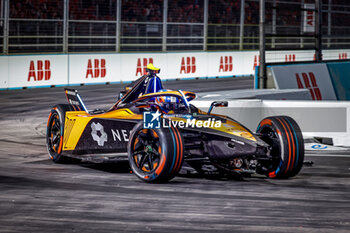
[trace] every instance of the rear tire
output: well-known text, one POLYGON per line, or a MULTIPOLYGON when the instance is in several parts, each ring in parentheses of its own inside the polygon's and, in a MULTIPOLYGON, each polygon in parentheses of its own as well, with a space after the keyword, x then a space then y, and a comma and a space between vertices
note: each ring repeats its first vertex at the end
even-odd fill
POLYGON ((55 106, 51 109, 47 125, 47 132, 46 139, 47 147, 50 159, 52 159, 54 162, 59 163, 69 162, 68 158, 63 156, 62 153, 64 134, 65 116, 67 111, 74 111, 72 107, 70 105, 64 104, 60 104, 55 106))
POLYGON ((274 160, 268 164, 262 164, 265 168, 262 173, 271 178, 287 178, 292 177, 298 174, 302 167, 304 159, 304 143, 302 133, 297 123, 291 117, 285 116, 274 116, 263 119, 259 124, 256 132, 261 135, 261 139, 268 143, 272 148, 271 154, 274 160))
POLYGON ((152 183, 167 182, 176 176, 180 170, 184 159, 183 139, 179 130, 175 128, 143 129, 143 122, 140 122, 135 126, 131 132, 128 149, 129 164, 134 174, 143 181, 152 183))

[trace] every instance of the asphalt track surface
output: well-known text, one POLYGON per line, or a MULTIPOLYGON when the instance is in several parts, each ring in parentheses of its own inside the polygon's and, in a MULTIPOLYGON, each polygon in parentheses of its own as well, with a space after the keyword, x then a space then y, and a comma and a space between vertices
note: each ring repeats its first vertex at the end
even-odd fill
MULTIPOLYGON (((242 181, 223 179, 207 179, 194 174, 184 173, 166 184, 147 184, 142 182, 129 172, 128 163, 98 164, 79 163, 67 164, 54 164, 48 157, 45 144, 45 127, 50 108, 57 103, 66 103, 62 87, 48 89, 32 89, 0 92, 0 232, 229 232, 350 232, 350 154, 306 154, 306 159, 314 162, 313 167, 304 167, 297 177, 286 180, 277 180, 256 176, 242 181)), ((204 80, 200 85, 193 81, 165 82, 165 88, 201 91, 251 88, 253 79, 204 80)), ((120 89, 120 85, 78 87, 88 107, 110 107, 120 89)))

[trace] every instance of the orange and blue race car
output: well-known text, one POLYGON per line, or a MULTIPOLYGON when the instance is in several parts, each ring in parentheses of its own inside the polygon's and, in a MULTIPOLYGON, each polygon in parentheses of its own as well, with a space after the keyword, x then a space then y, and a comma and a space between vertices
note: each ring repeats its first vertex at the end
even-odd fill
POLYGON ((145 75, 126 87, 119 100, 108 110, 88 111, 76 90, 66 89, 66 94, 69 104, 59 104, 52 108, 47 124, 47 146, 50 158, 55 162, 60 163, 67 161, 68 157, 81 158, 99 156, 119 156, 128 159, 132 172, 140 179, 146 182, 167 182, 176 176, 184 163, 204 175, 211 175, 248 177, 253 173, 261 174, 271 178, 288 178, 297 175, 302 168, 304 157, 304 144, 301 130, 295 121, 287 116, 273 116, 263 119, 258 125, 256 132, 252 132, 235 120, 223 115, 211 114, 213 107, 227 107, 227 101, 213 102, 207 112, 202 111, 189 102, 195 98, 195 93, 180 90, 174 91, 163 89, 160 79, 150 77, 145 75))

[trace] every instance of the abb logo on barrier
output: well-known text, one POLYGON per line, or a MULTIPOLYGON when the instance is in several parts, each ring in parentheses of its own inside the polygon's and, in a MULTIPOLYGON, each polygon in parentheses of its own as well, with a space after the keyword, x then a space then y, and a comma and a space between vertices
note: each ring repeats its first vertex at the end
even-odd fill
POLYGON ((219 72, 231 72, 233 69, 233 60, 232 56, 221 56, 220 61, 219 72))
POLYGON ((196 72, 196 58, 194 57, 182 57, 180 72, 181 75, 184 71, 185 74, 194 73, 196 72))
POLYGON ((306 22, 308 26, 314 26, 314 11, 307 11, 306 14, 307 14, 306 17, 306 22))
POLYGON ((88 61, 86 74, 86 78, 90 78, 88 77, 95 78, 104 78, 106 75, 106 60, 104 59, 89 59, 88 61), (91 61, 93 60, 94 62, 91 61))
POLYGON ((319 87, 318 87, 316 78, 313 72, 310 72, 306 73, 301 73, 302 80, 297 72, 295 75, 296 75, 297 84, 299 89, 304 89, 304 87, 305 85, 305 88, 309 89, 311 95, 313 100, 322 100, 322 96, 319 87), (304 82, 304 85, 303 84, 304 82))
POLYGON ((143 75, 147 74, 146 73, 146 68, 149 63, 152 63, 153 65, 153 58, 147 58, 149 59, 145 58, 141 59, 142 58, 138 58, 137 63, 136 72, 136 76, 138 76, 138 74, 143 75), (144 62, 141 62, 142 61, 144 62))
POLYGON ((339 58, 340 60, 347 59, 348 56, 347 53, 339 53, 339 58))
POLYGON ((285 62, 295 62, 296 60, 296 55, 294 54, 286 54, 285 57, 285 62))
POLYGON ((50 60, 37 60, 36 64, 36 68, 35 66, 35 62, 32 60, 30 61, 28 77, 27 81, 29 82, 32 78, 35 81, 49 80, 50 80, 51 76, 50 64, 50 60))
POLYGON ((253 69, 254 71, 256 67, 260 65, 260 55, 255 55, 254 58, 254 62, 253 69))

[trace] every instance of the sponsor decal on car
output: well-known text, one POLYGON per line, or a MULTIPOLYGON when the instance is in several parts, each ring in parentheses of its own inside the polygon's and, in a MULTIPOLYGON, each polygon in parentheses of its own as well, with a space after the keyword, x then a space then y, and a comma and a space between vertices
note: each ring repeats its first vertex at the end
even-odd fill
POLYGON ((158 110, 157 112, 144 112, 143 117, 144 128, 160 128, 160 120, 161 112, 160 114, 158 110))
POLYGON ((323 150, 328 148, 328 146, 317 144, 313 145, 310 147, 313 149, 319 150, 323 150))
POLYGON ((108 137, 105 131, 104 132, 104 127, 99 123, 94 123, 94 121, 91 125, 91 129, 92 129, 91 135, 93 139, 93 140, 97 142, 99 146, 104 146, 104 143, 107 142, 108 138, 108 137))
POLYGON ((209 118, 205 120, 199 120, 192 117, 194 116, 188 115, 176 114, 172 114, 164 115, 162 119, 161 117, 161 113, 157 110, 157 112, 144 112, 143 118, 144 128, 161 128, 159 127, 166 128, 176 127, 183 128, 219 128, 223 125, 222 124, 221 120, 217 120, 214 118, 209 118))
POLYGON ((124 129, 119 130, 117 129, 111 129, 112 134, 113 136, 113 140, 116 141, 121 141, 128 142, 129 140, 129 138, 128 131, 124 129))
POLYGON ((104 147, 106 143, 107 141, 108 143, 108 132, 110 131, 114 142, 128 142, 129 140, 129 130, 123 129, 108 129, 108 127, 105 128, 101 123, 97 122, 98 123, 93 122, 91 125, 91 135, 93 139, 93 140, 97 142, 98 146, 104 147))

